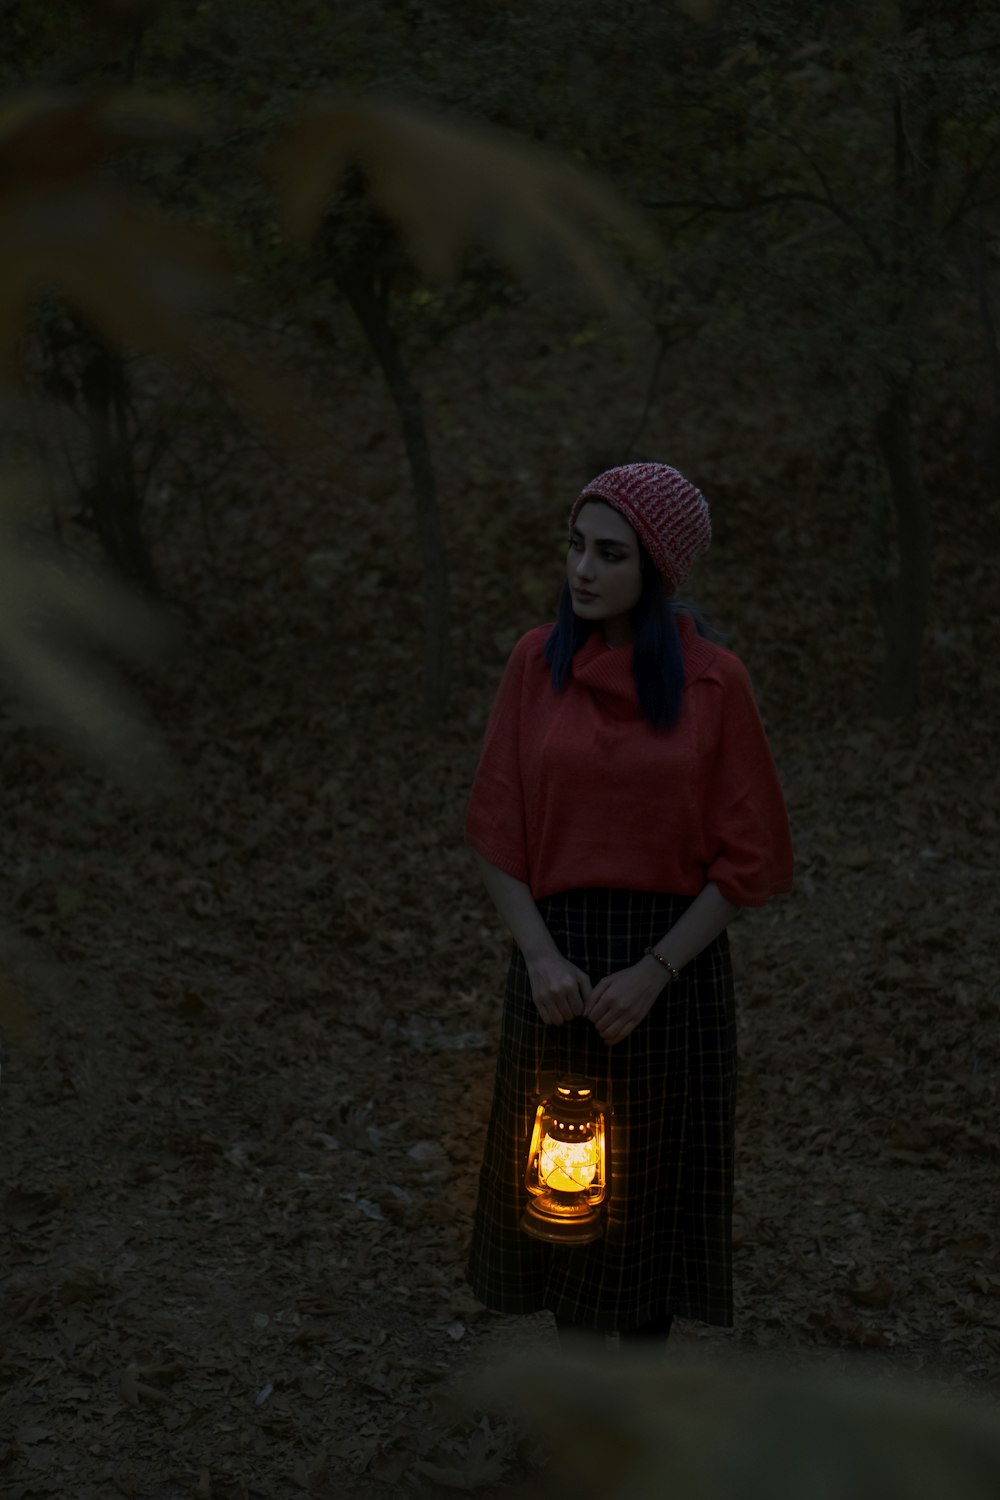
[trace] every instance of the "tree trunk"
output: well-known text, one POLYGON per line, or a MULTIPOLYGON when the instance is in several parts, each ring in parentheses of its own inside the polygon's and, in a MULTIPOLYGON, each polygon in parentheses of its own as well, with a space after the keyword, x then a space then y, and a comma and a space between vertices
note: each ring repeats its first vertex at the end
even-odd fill
POLYGON ((356 314, 386 380, 399 417, 412 480, 423 577, 425 617, 424 626, 424 721, 428 726, 440 721, 446 712, 450 685, 449 584, 445 539, 438 503, 436 481, 421 396, 404 362, 400 345, 369 275, 359 266, 336 273, 336 283, 356 314))
POLYGON ((91 447, 92 475, 81 500, 91 509, 104 551, 120 575, 152 597, 159 593, 155 568, 140 523, 141 499, 134 469, 131 434, 128 423, 126 374, 121 352, 97 342, 82 375, 82 388, 91 447))
POLYGON ((929 507, 911 422, 909 385, 897 385, 891 389, 887 403, 875 418, 875 437, 886 471, 894 516, 898 570, 895 576, 876 586, 875 601, 884 637, 884 654, 877 690, 876 707, 882 715, 905 718, 917 710, 922 654, 930 600, 930 557, 931 547, 929 507))
MULTIPOLYGON (((890 374, 885 403, 874 419, 874 435, 886 472, 895 524, 897 572, 877 587, 875 601, 883 632, 884 654, 876 696, 876 710, 889 717, 910 717, 917 709, 923 647, 930 603, 931 541, 929 506, 912 425, 912 407, 920 351, 926 337, 926 301, 932 254, 927 227, 932 225, 939 168, 942 121, 937 98, 929 87, 917 92, 897 78, 893 102, 894 205, 891 265, 896 280, 887 322, 905 357, 908 375, 890 374)), ((925 4, 918 0, 900 9, 901 32, 904 36, 923 24, 925 4)))

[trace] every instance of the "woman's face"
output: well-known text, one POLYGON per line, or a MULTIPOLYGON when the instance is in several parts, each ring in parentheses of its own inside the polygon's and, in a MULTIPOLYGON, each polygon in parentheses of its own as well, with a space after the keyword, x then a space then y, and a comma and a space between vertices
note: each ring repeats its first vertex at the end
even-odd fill
POLYGON ((572 595, 574 613, 581 618, 602 625, 607 643, 612 646, 626 644, 632 637, 630 614, 642 594, 642 577, 639 544, 634 530, 618 511, 600 500, 588 500, 581 509, 571 530, 567 562, 567 578, 572 595))

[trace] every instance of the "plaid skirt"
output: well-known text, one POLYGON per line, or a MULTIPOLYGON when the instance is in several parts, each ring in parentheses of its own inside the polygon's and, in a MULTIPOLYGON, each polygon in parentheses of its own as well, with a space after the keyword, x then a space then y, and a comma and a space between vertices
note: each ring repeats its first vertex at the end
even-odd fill
MULTIPOLYGON (((476 1297, 496 1312, 527 1313, 547 1309, 564 1321, 603 1331, 628 1331, 667 1313, 724 1326, 732 1325, 732 1211, 736 1075, 735 1007, 728 940, 724 932, 668 986, 630 1037, 609 1048, 586 1018, 546 1027, 533 1004, 525 962, 515 945, 508 972, 492 1108, 480 1178, 467 1275, 476 1297), (611 1107, 610 1190, 603 1208, 604 1234, 590 1244, 566 1247, 537 1241, 518 1227, 528 1200, 524 1178, 540 1074, 555 1071, 587 1076, 611 1107)), ((604 975, 634 964, 678 919, 693 898, 613 889, 582 889, 543 898, 538 907, 561 952, 596 983, 604 975)))

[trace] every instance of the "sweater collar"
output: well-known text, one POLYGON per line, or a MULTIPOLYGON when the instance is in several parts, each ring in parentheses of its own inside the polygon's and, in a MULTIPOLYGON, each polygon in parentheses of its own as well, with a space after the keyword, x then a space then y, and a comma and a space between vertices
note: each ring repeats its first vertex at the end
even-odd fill
MULTIPOLYGON (((615 648, 608 648, 599 625, 595 627, 588 638, 575 654, 572 668, 574 679, 594 691, 626 702, 640 712, 633 671, 633 648, 631 644, 615 648)), ((712 644, 698 634, 692 616, 684 610, 675 615, 683 651, 686 687, 707 670, 714 657, 712 644)))

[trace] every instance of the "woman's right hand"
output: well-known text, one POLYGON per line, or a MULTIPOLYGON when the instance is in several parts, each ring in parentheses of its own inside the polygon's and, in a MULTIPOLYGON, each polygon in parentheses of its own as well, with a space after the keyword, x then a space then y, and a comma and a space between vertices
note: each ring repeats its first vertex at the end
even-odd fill
POLYGON ((547 1024, 559 1024, 582 1015, 592 989, 588 976, 560 954, 526 961, 533 999, 541 1019, 547 1024))

